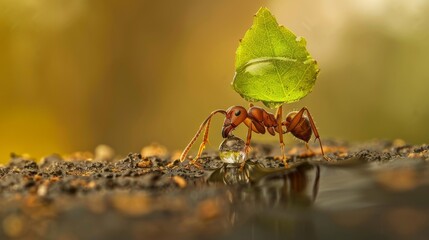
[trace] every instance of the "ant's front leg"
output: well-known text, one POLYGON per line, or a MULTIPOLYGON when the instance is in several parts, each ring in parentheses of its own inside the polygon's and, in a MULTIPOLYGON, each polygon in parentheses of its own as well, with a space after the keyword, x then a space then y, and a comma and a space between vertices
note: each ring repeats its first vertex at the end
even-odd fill
MULTIPOLYGON (((250 120, 250 123, 248 127, 248 131, 247 136, 245 148, 246 157, 247 157, 251 150, 250 143, 251 143, 252 131, 253 131, 252 128, 253 127, 252 124, 253 124, 250 120)), ((249 103, 249 109, 254 106, 252 103, 249 103)))
POLYGON ((197 160, 201 157, 202 153, 205 148, 206 144, 210 141, 208 139, 209 135, 209 131, 211 120, 211 118, 209 118, 206 124, 205 131, 204 130, 203 140, 199 147, 198 153, 197 154, 194 159, 189 163, 198 167, 198 168, 202 168, 202 166, 197 163, 197 160))
MULTIPOLYGON (((241 164, 240 169, 241 170, 243 170, 249 154, 251 150, 250 143, 251 143, 252 131, 252 124, 254 123, 250 123, 250 125, 248 127, 248 131, 246 140, 245 149, 244 148, 246 156, 246 157, 245 161, 241 164)), ((249 105, 249 109, 250 108, 254 106, 251 102, 249 105)))
MULTIPOLYGON (((205 127, 204 138, 203 136, 203 141, 200 146, 199 149, 197 156, 191 161, 191 164, 195 164, 197 159, 201 156, 203 150, 204 150, 205 146, 208 142, 209 128, 211 120, 211 119, 215 114, 220 113, 226 115, 226 111, 224 110, 217 110, 212 112, 200 126, 197 132, 183 151, 180 157, 180 162, 183 162, 186 158, 192 146, 195 142, 205 127)), ((175 164, 173 163, 172 163, 167 166, 171 167, 175 164)))
POLYGON ((250 125, 248 129, 247 140, 246 138, 245 150, 244 148, 246 156, 246 157, 245 161, 242 162, 240 166, 240 170, 243 170, 246 162, 248 158, 248 156, 251 150, 250 144, 252 135, 252 126, 250 125))
POLYGON ((246 142, 245 147, 245 152, 247 157, 250 152, 251 150, 250 144, 252 135, 252 128, 250 127, 249 126, 248 130, 246 142))

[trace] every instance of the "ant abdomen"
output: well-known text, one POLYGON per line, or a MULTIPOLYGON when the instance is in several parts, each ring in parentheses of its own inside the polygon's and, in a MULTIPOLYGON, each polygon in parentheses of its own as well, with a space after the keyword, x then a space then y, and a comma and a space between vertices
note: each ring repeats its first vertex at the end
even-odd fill
POLYGON ((310 122, 307 116, 302 116, 297 123, 293 124, 295 126, 291 126, 294 118, 298 113, 298 111, 293 111, 288 114, 284 123, 285 127, 286 125, 287 132, 290 132, 297 138, 304 141, 304 142, 308 142, 310 139, 312 135, 312 131, 310 122))

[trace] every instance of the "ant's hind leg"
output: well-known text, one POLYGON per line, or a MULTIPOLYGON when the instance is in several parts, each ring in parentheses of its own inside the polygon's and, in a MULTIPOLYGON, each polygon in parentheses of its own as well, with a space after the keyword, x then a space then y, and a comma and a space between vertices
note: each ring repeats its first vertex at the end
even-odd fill
POLYGON ((311 157, 316 155, 316 153, 312 150, 307 142, 305 142, 306 152, 301 155, 308 157, 311 157))
POLYGON ((315 153, 310 147, 308 143, 306 141, 305 145, 306 149, 310 156, 311 155, 315 155, 315 153))
POLYGON ((310 122, 310 125, 315 137, 315 141, 318 140, 323 158, 328 161, 332 161, 332 159, 331 159, 325 155, 320 137, 312 117, 309 111, 306 107, 303 107, 294 117, 291 122, 289 126, 290 129, 294 129, 298 124, 302 118, 305 111, 310 122))

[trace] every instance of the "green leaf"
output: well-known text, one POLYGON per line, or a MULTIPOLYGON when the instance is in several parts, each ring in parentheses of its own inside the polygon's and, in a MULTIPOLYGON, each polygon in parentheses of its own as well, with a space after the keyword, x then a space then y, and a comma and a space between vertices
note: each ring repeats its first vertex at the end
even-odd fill
POLYGON ((302 37, 298 37, 289 30, 282 26, 279 26, 275 18, 267 8, 260 8, 254 18, 253 26, 247 31, 236 52, 236 60, 235 64, 236 72, 232 85, 235 91, 237 92, 245 99, 252 102, 261 101, 269 108, 275 108, 285 103, 297 101, 310 93, 315 83, 319 70, 317 63, 306 50, 306 41, 302 37))

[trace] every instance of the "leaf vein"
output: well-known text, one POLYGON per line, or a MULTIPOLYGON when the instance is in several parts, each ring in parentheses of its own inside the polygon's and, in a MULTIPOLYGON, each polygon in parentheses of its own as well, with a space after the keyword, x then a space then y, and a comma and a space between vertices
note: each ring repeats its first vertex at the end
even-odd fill
MULTIPOLYGON (((272 43, 271 39, 269 36, 269 32, 267 26, 267 20, 265 14, 263 17, 263 23, 265 30, 266 39, 268 40, 271 51, 273 56, 277 56, 275 52, 274 47, 272 43)), ((278 81, 282 87, 283 92, 284 96, 286 96, 286 92, 284 82, 283 82, 279 72, 278 66, 276 62, 273 63, 273 64, 275 68, 278 79, 278 81)))

